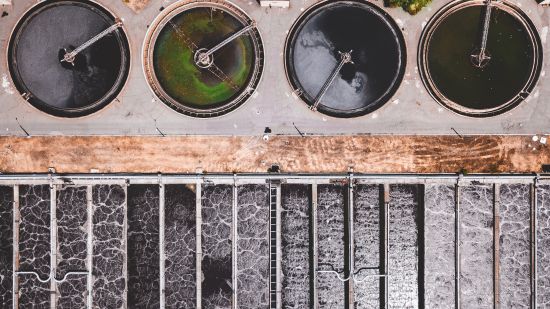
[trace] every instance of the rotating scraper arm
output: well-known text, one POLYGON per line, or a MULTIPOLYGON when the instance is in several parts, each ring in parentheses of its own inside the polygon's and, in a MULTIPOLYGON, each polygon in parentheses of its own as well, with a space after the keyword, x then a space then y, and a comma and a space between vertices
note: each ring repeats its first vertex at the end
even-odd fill
POLYGON ((62 60, 60 61, 70 63, 74 65, 74 61, 76 56, 81 52, 98 41, 102 38, 106 36, 122 26, 123 24, 121 20, 117 19, 115 23, 87 41, 79 46, 71 52, 66 52, 62 60))
POLYGON ((210 49, 202 53, 201 53, 199 61, 206 61, 211 55, 225 46, 234 40, 256 27, 256 23, 254 20, 251 24, 245 27, 224 40, 210 49))
POLYGON ((491 58, 487 52, 487 43, 490 24, 491 15, 492 11, 492 0, 486 0, 486 10, 484 18, 480 48, 479 52, 471 55, 474 65, 478 67, 482 67, 487 64, 487 63, 491 58))
POLYGON ((331 74, 324 84, 316 98, 315 102, 309 109, 316 111, 322 99, 336 78, 343 66, 348 63, 353 63, 351 56, 352 51, 350 51, 345 53, 339 52, 341 60, 331 73, 331 74))
MULTIPOLYGON (((199 53, 199 60, 201 59, 200 55, 202 55, 201 50, 196 43, 180 29, 177 25, 170 21, 168 23, 176 33, 177 35, 188 48, 194 53, 199 53)), ((217 66, 213 62, 209 62, 207 66, 203 67, 206 69, 220 80, 227 83, 232 89, 237 90, 238 86, 217 66)), ((206 58, 209 59, 209 54, 206 58)))

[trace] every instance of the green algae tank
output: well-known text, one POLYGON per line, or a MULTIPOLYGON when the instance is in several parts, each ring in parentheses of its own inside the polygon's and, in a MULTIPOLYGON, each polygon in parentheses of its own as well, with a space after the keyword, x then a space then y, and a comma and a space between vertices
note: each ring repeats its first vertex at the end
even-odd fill
POLYGON ((146 75, 152 89, 159 98, 173 109, 183 114, 196 117, 213 117, 225 114, 241 106, 251 95, 259 82, 263 65, 263 56, 261 38, 251 19, 235 6, 227 2, 201 2, 178 2, 164 10, 151 27, 147 37, 144 49, 144 66, 146 75), (214 50, 207 57, 201 58, 201 54, 208 52, 214 50), (228 43, 215 50, 224 40, 228 43))

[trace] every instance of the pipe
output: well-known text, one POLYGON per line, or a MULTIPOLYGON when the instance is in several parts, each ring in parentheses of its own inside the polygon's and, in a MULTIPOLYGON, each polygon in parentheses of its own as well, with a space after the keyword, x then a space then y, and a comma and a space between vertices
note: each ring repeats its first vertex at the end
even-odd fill
POLYGON ((537 231, 538 227, 538 196, 539 178, 537 173, 534 179, 532 187, 533 189, 533 196, 532 205, 534 213, 532 213, 532 238, 531 242, 532 246, 531 250, 532 272, 531 281, 532 287, 531 300, 532 304, 532 308, 538 308, 538 301, 537 297, 538 287, 538 235, 537 231))
POLYGON ((93 191, 93 187, 88 184, 86 193, 87 195, 87 218, 88 224, 87 247, 87 261, 89 272, 87 279, 87 288, 88 292, 87 307, 88 309, 92 309, 93 305, 93 296, 92 292, 93 286, 93 275, 92 277, 93 269, 93 191))
POLYGON ((199 180, 195 183, 196 187, 195 189, 196 193, 195 197, 196 209, 195 217, 196 227, 195 225, 196 233, 196 284, 196 297, 197 309, 202 309, 202 237, 202 202, 201 204, 202 196, 202 182, 199 180))
POLYGON ((13 244, 12 257, 12 309, 18 309, 18 279, 16 275, 18 268, 18 263, 19 249, 19 221, 20 217, 19 212, 19 186, 13 186, 13 208, 12 217, 12 240, 13 244))
POLYGON ((159 192, 159 273, 160 277, 159 280, 160 298, 159 302, 160 308, 165 308, 165 261, 166 257, 165 252, 165 187, 162 182, 162 176, 160 173, 158 176, 159 192))
POLYGON ((276 210, 277 219, 276 217, 277 231, 277 238, 276 243, 277 253, 277 275, 276 279, 277 283, 277 293, 276 295, 277 309, 282 309, 282 280, 281 276, 282 264, 281 266, 282 260, 282 220, 281 216, 282 208, 282 195, 281 197, 282 192, 281 186, 280 182, 277 186, 276 206, 277 212, 276 210))
POLYGON ((237 252, 238 248, 237 244, 238 240, 238 227, 237 223, 238 219, 238 193, 236 181, 236 175, 234 175, 233 180, 234 180, 233 185, 232 216, 232 289, 233 297, 232 308, 237 309, 238 299, 238 292, 237 294, 238 287, 238 283, 237 276, 238 278, 238 273, 237 252))
POLYGON ((458 178, 455 187, 455 308, 461 308, 461 300, 460 295, 461 291, 460 286, 460 240, 460 189, 462 176, 458 178))
MULTIPOLYGON (((123 237, 124 249, 123 247, 124 256, 123 273, 125 284, 125 291, 124 295, 127 295, 128 287, 129 286, 128 281, 128 224, 128 215, 127 211, 128 207, 128 189, 129 183, 127 183, 123 186, 125 198, 124 209, 126 210, 124 211, 123 224, 123 237)), ((123 308, 128 308, 128 298, 123 296, 124 302, 123 308)))
MULTIPOLYGON (((73 271, 65 273, 65 275, 59 279, 56 277, 54 273, 50 271, 50 272, 49 276, 44 279, 40 277, 40 276, 37 272, 33 271, 18 271, 17 270, 16 275, 34 275, 36 279, 42 283, 45 283, 50 282, 55 285, 54 283, 61 283, 65 281, 66 281, 67 277, 75 275, 89 275, 89 271, 73 271)), ((56 294, 52 293, 52 294, 55 299, 56 294)))
MULTIPOLYGON (((390 189, 389 184, 385 184, 384 187, 384 262, 384 274, 387 276, 389 273, 389 222, 390 198, 390 189)), ((389 282, 388 277, 384 277, 384 308, 389 309, 389 282)))
POLYGON ((317 282, 318 258, 318 244, 317 215, 318 199, 317 184, 313 184, 311 192, 312 204, 312 218, 311 222, 312 222, 313 237, 312 242, 313 240, 313 269, 316 270, 312 272, 313 279, 312 277, 313 286, 311 287, 313 292, 313 304, 312 308, 319 309, 318 297, 317 282))
POLYGON ((493 187, 493 298, 493 305, 494 309, 500 308, 500 245, 499 241, 500 235, 500 219, 499 215, 500 211, 499 207, 500 203, 500 184, 494 184, 493 187))
MULTIPOLYGON (((0 174, 0 183, 5 184, 41 184, 46 183, 51 179, 54 184, 112 184, 116 182, 124 183, 128 181, 132 183, 149 184, 154 184, 158 183, 158 175, 154 174, 132 174, 128 173, 108 174, 77 174, 51 174, 50 178, 45 174, 0 174)), ((162 179, 164 184, 194 183, 199 180, 205 182, 217 180, 223 180, 232 182, 236 175, 237 180, 248 181, 256 180, 264 184, 266 180, 300 180, 306 183, 313 183, 314 181, 327 180, 335 178, 345 179, 349 175, 336 173, 332 174, 317 174, 319 173, 307 174, 298 173, 292 174, 271 174, 263 173, 253 174, 249 173, 233 174, 162 174, 162 179)), ((455 174, 355 174, 354 179, 361 181, 365 181, 370 180, 379 183, 384 183, 416 180, 417 181, 441 181, 456 182, 459 177, 455 174)), ((521 174, 517 175, 505 174, 499 175, 477 174, 471 174, 460 177, 465 181, 495 182, 512 181, 527 181, 532 182, 535 177, 531 174, 521 174)), ((538 175, 540 181, 550 181, 550 174, 538 175)))
POLYGON ((354 308, 354 286, 355 278, 354 277, 355 269, 354 261, 355 263, 354 250, 355 246, 354 241, 354 218, 353 205, 354 201, 353 197, 354 191, 353 183, 354 179, 353 177, 353 173, 350 172, 348 176, 348 182, 347 191, 348 197, 347 201, 348 215, 348 251, 349 249, 348 258, 349 276, 354 279, 348 283, 348 295, 349 297, 348 308, 354 308))
MULTIPOLYGON (((57 198, 57 192, 56 187, 50 177, 49 185, 50 187, 50 278, 55 278, 57 266, 57 218, 56 214, 57 198)), ((57 289, 55 280, 48 280, 50 283, 50 306, 56 307, 56 300, 57 289)), ((40 281, 40 277, 38 280, 40 281)))

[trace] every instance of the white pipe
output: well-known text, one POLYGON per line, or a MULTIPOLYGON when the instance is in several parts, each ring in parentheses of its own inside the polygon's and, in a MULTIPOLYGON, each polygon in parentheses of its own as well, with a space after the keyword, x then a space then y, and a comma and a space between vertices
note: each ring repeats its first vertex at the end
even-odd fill
POLYGON ((354 214, 353 205, 354 201, 353 197, 354 191, 353 180, 354 182, 353 173, 350 173, 348 177, 347 193, 348 195, 347 203, 348 213, 348 237, 349 235, 348 244, 348 248, 349 252, 348 257, 349 272, 349 276, 354 279, 348 283, 349 295, 349 301, 348 305, 350 309, 354 307, 354 284, 355 278, 354 278, 355 268, 354 261, 355 263, 354 250, 354 214))
POLYGON ((384 187, 384 252, 385 250, 384 257, 384 273, 386 276, 384 279, 384 308, 389 309, 389 280, 387 276, 389 273, 389 227, 390 195, 390 188, 389 184, 385 184, 384 187))
MULTIPOLYGON (((80 182, 85 182, 85 184, 109 184, 118 183, 122 184, 128 181, 137 184, 154 184, 158 183, 158 174, 122 174, 66 174, 62 175, 54 174, 49 178, 47 174, 0 174, 0 183, 17 184, 46 184, 51 179, 55 184, 65 184, 69 182, 76 184, 80 182)), ((288 174, 266 174, 262 173, 254 174, 243 173, 239 174, 221 174, 165 174, 161 176, 164 184, 193 183, 199 180, 205 181, 224 180, 231 182, 237 177, 237 180, 256 180, 261 183, 266 180, 302 180, 308 183, 312 183, 317 180, 344 179, 349 175, 339 173, 329 174, 304 174, 300 173, 288 174)), ((460 176, 453 174, 354 174, 355 180, 372 180, 381 183, 406 180, 410 182, 411 180, 420 181, 443 181, 456 182, 460 176)), ((532 182, 537 176, 530 174, 520 174, 516 175, 508 174, 497 175, 481 174, 469 174, 461 177, 463 181, 472 181, 501 182, 506 180, 513 181, 528 181, 532 182)), ((539 176, 539 181, 550 180, 550 174, 539 176)))
POLYGON ((461 272, 460 267, 461 266, 460 261, 460 190, 461 182, 458 178, 455 188, 455 308, 461 308, 461 299, 460 276, 461 272))
MULTIPOLYGON (((39 274, 37 272, 33 271, 18 271, 17 270, 16 275, 33 275, 36 279, 42 283, 45 283, 50 282, 54 287, 55 289, 55 283, 61 283, 65 281, 69 276, 78 275, 87 275, 90 273, 87 271, 73 271, 65 273, 63 277, 61 279, 57 279, 54 273, 50 272, 50 274, 45 279, 41 278, 39 274)), ((57 295, 54 293, 52 293, 53 297, 57 295)))
POLYGON ((500 184, 494 184, 493 187, 493 305, 494 309, 500 309, 500 265, 500 244, 499 240, 500 236, 500 194, 500 184))
POLYGON ((162 182, 162 178, 159 174, 159 271, 160 279, 159 277, 160 299, 160 309, 165 307, 165 250, 165 187, 162 182))
POLYGON ((313 279, 312 277, 313 286, 311 287, 313 292, 313 302, 312 307, 315 309, 319 309, 318 297, 317 282, 318 258, 318 246, 317 215, 318 199, 317 184, 313 184, 311 188, 312 211, 311 215, 312 217, 311 221, 312 223, 313 237, 312 242, 313 240, 313 269, 316 270, 312 272, 313 279))
MULTIPOLYGON (((40 282, 50 282, 50 305, 53 309, 56 307, 57 293, 56 280, 57 258, 57 220, 56 216, 57 196, 56 186, 50 179, 50 275, 47 281, 42 281, 37 273, 36 276, 40 282)), ((67 274, 66 273, 63 279, 65 279, 67 274)))
POLYGON ((232 291, 233 295, 232 309, 238 309, 238 283, 237 276, 238 278, 238 273, 237 252, 238 248, 237 244, 238 240, 238 228, 237 224, 238 216, 238 192, 236 182, 236 177, 235 175, 232 190, 232 229, 231 227, 232 233, 232 283, 233 287, 232 291))
POLYGON ((196 223, 196 299, 197 309, 202 309, 202 238, 201 240, 202 234, 202 182, 197 180, 196 185, 196 223))
POLYGON ((533 231, 532 235, 533 235, 533 267, 533 285, 532 298, 533 308, 538 308, 538 298, 537 300, 538 292, 538 229, 538 194, 539 180, 537 176, 533 181, 534 193, 534 200, 533 198, 534 206, 534 214, 533 231))
POLYGON ((86 193, 87 195, 87 218, 88 224, 87 247, 87 262, 88 266, 87 287, 88 292, 87 307, 88 309, 92 309, 93 303, 93 296, 92 292, 93 286, 93 187, 88 184, 86 193))
POLYGON ((125 184, 123 187, 125 199, 123 210, 124 213, 123 218, 123 234, 122 245, 124 252, 123 274, 125 283, 125 287, 123 295, 123 308, 128 308, 128 297, 127 299, 128 291, 128 210, 128 184, 125 184))
POLYGON ((18 268, 19 263, 18 259, 19 255, 19 222, 20 218, 19 209, 19 186, 13 186, 13 198, 12 229, 12 240, 13 244, 12 257, 12 308, 14 309, 18 308, 18 278, 16 275, 18 268))
POLYGON ((276 264, 277 272, 276 277, 277 285, 276 298, 277 308, 280 309, 282 308, 282 301, 281 297, 282 291, 281 273, 282 267, 281 263, 282 259, 282 231, 281 212, 282 208, 281 201, 281 184, 277 184, 276 188, 277 192, 276 199, 276 219, 277 233, 276 238, 276 250, 277 260, 276 264))

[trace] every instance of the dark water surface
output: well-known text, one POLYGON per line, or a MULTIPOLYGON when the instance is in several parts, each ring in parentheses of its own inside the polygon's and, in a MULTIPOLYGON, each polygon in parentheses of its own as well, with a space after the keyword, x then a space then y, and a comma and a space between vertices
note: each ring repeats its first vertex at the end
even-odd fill
MULTIPOLYGON (((380 308, 387 296, 389 308, 454 308, 458 291, 462 308, 491 308, 496 300, 505 308, 529 308, 531 298, 531 228, 532 184, 465 184, 458 187, 451 184, 392 184, 388 193, 381 184, 360 184, 353 185, 353 205, 349 205, 348 186, 338 183, 317 185, 317 205, 313 204, 312 186, 304 184, 281 184, 281 299, 283 308, 313 308, 315 284, 318 304, 323 308, 345 308, 353 296, 352 308, 380 308), (459 261, 456 260, 456 204, 459 200, 459 261), (342 278, 346 277, 354 269, 354 282, 343 283, 336 275, 321 270, 333 270, 342 278), (388 256, 385 252, 384 225, 386 208, 388 217, 388 256), (457 292, 455 273, 457 261, 460 265, 460 287, 457 292), (388 290, 385 291, 384 266, 388 262, 388 290), (355 260, 348 264, 352 235, 355 260), (317 235, 313 229, 313 223, 317 223, 317 235), (313 264, 317 253, 318 268, 313 264), (314 252, 315 234, 318 247, 314 252), (353 213, 353 223, 348 221, 353 213)), ((90 187, 69 185, 56 187, 56 221, 57 227, 56 276, 61 276, 70 271, 92 270, 92 304, 98 308, 157 308, 160 303, 159 185, 132 184, 126 188, 119 185, 98 185, 90 187), (87 244, 90 219, 92 224, 92 266, 88 265, 87 244), (93 218, 88 217, 88 197, 91 192, 93 218)), ((269 297, 269 186, 265 184, 237 185, 237 209, 233 208, 233 185, 204 184, 202 188, 202 270, 202 303, 204 308, 231 308, 236 293, 238 308, 267 308, 269 297), (233 274, 237 280, 236 292, 233 286, 233 274), (233 273, 233 257, 238 271, 233 273)), ((165 185, 165 303, 167 308, 195 308, 197 303, 196 232, 196 185, 165 185)), ((19 185, 19 270, 37 271, 43 280, 50 275, 50 185, 19 185)), ((537 186, 538 302, 541 309, 549 303, 550 185, 537 186)), ((0 186, 0 272, 0 293, 3 303, 10 303, 12 295, 12 225, 13 187, 0 186)), ((49 308, 51 283, 41 283, 32 275, 19 274, 19 301, 21 308, 49 308)), ((78 275, 56 285, 56 303, 59 308, 85 307, 87 300, 87 276, 78 275)))
POLYGON ((202 249, 203 253, 202 264, 202 273, 203 277, 202 286, 202 304, 204 308, 230 308, 232 301, 232 292, 233 288, 232 279, 232 234, 231 236, 233 189, 231 185, 203 185, 202 190, 202 249))
MULTIPOLYGON (((19 234, 19 271, 34 271, 43 279, 47 279, 50 274, 50 201, 51 197, 49 185, 40 185, 36 186, 24 185, 19 187, 19 211, 20 215, 19 234)), ((46 308, 50 306, 50 282, 42 283, 33 275, 19 275, 19 306, 24 308, 35 306, 41 308, 46 308)))
MULTIPOLYGON (((341 185, 318 185, 318 192, 317 226, 318 238, 318 266, 320 270, 335 270, 341 278, 346 278, 345 261, 344 257, 345 245, 345 227, 344 223, 345 201, 345 187, 341 185)), ((336 274, 332 273, 323 273, 317 272, 317 284, 319 304, 321 307, 332 308, 343 308, 345 299, 345 283, 339 280, 336 274)))
POLYGON ((421 240, 423 236, 420 231, 422 222, 421 218, 424 194, 421 186, 415 185, 390 185, 390 194, 388 240, 389 249, 388 264, 388 271, 390 275, 388 287, 388 304, 389 308, 422 308, 421 300, 423 296, 423 287, 421 286, 422 266, 422 261, 420 255, 423 250, 421 246, 421 240))
POLYGON ((165 262, 165 289, 166 297, 165 302, 166 308, 196 308, 196 198, 196 186, 187 185, 165 185, 165 253, 166 257, 165 262))
POLYGON ((312 245, 310 239, 310 224, 311 190, 310 186, 297 184, 285 184, 281 186, 281 194, 282 198, 281 202, 282 248, 282 260, 281 264, 282 282, 282 296, 281 294, 283 308, 295 309, 304 308, 310 308, 311 304, 310 283, 312 279, 312 271, 310 263, 310 253, 312 245))
POLYGON ((92 259, 93 291, 92 296, 93 302, 93 306, 99 308, 123 308, 126 301, 125 293, 126 285, 126 275, 124 274, 125 264, 125 248, 126 244, 124 223, 126 214, 126 194, 123 187, 119 185, 97 185, 92 187, 93 233, 93 255, 92 259))
POLYGON ((128 259, 127 263, 128 273, 128 307, 135 308, 150 308, 159 306, 160 295, 159 243, 159 185, 132 185, 128 187, 128 226, 127 235, 128 259))
POLYGON ((482 68, 475 67, 471 61, 470 55, 480 46, 485 10, 485 6, 477 6, 466 7, 453 12, 440 23, 435 30, 427 48, 427 66, 436 88, 448 99, 468 109, 481 110, 496 108, 514 99, 525 87, 534 68, 535 61, 533 54, 535 47, 525 26, 513 15, 497 7, 493 7, 488 35, 487 48, 491 58, 487 66, 482 68))
POLYGON ((538 215, 537 238, 538 243, 537 262, 538 271, 537 272, 537 301, 540 308, 550 307, 550 185, 543 185, 538 188, 538 215))
MULTIPOLYGON (((58 235, 57 233, 58 253, 56 259, 57 265, 56 276, 61 279, 66 273, 74 271, 85 272, 88 268, 86 261, 88 252, 87 251, 88 222, 87 211, 87 186, 76 187, 72 186, 64 186, 57 189, 57 205, 56 214, 58 235)), ((64 308, 85 307, 87 299, 87 275, 69 275, 65 281, 58 284, 58 291, 57 308, 64 308)))
POLYGON ((380 185, 357 185, 355 189, 353 214, 354 218, 354 235, 355 263, 354 267, 357 280, 354 285, 355 309, 372 308, 380 308, 381 300, 380 286, 383 281, 378 277, 372 276, 383 273, 384 266, 381 259, 381 247, 383 240, 383 206, 383 194, 381 197, 380 185))
POLYGON ((238 219, 237 224, 237 267, 238 271, 237 278, 238 304, 240 309, 256 309, 269 308, 269 224, 270 215, 269 212, 269 185, 244 185, 237 188, 237 215, 238 219))
POLYGON ((81 52, 76 58, 74 66, 61 63, 59 57, 64 54, 61 49, 73 49, 90 39, 114 23, 113 18, 87 2, 55 1, 39 5, 21 21, 10 43, 10 66, 16 85, 21 92, 31 94, 30 102, 40 109, 58 116, 80 116, 97 110, 109 103, 123 85, 128 68, 128 53, 126 39, 120 28, 81 52))
POLYGON ((13 193, 13 187, 9 186, 0 186, 0 303, 5 304, 10 304, 12 301, 12 277, 13 273, 12 269, 13 255, 13 203, 14 198, 13 193))
POLYGON ((373 111, 385 103, 400 84, 404 67, 405 49, 401 33, 390 17, 373 5, 361 2, 343 3, 336 2, 318 6, 304 16, 290 35, 287 47, 287 61, 288 73, 294 87, 304 92, 303 97, 308 104, 312 105, 333 70, 340 61, 340 53, 352 51, 352 63, 345 64, 321 102, 320 111, 336 116, 345 117, 356 116, 373 111))

